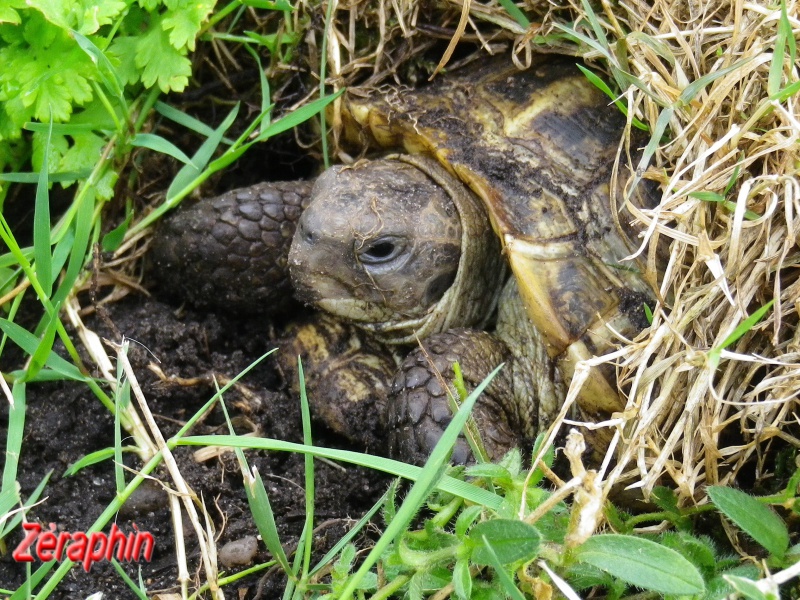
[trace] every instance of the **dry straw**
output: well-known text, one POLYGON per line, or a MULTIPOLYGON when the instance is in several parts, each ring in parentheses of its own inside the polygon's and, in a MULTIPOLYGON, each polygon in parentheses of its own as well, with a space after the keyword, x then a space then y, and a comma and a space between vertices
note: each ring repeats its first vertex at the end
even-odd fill
MULTIPOLYGON (((513 5, 453 0, 436 9, 415 0, 337 1, 329 23, 327 51, 331 88, 347 84, 367 69, 369 86, 410 65, 435 39, 456 37, 481 44, 483 52, 509 52, 521 67, 535 52, 569 52, 603 71, 627 111, 630 131, 620 151, 642 156, 625 189, 644 179, 658 181, 664 194, 657 209, 635 211, 644 232, 638 252, 647 257, 648 276, 660 295, 649 330, 605 360, 618 365, 619 378, 628 394, 627 410, 608 424, 617 434, 603 479, 607 490, 622 483, 650 490, 659 483, 672 486, 685 499, 701 500, 703 484, 730 483, 745 468, 749 476, 768 477, 775 469, 776 447, 799 446, 800 332, 797 327, 800 308, 800 165, 797 46, 800 29, 796 0, 767 2, 674 0, 530 3, 522 8, 539 16, 536 23, 516 14, 513 5), (648 126, 644 156, 630 144, 635 119, 648 126), (378 35, 362 36, 371 27, 378 35)), ((625 201, 625 190, 617 190, 620 203, 625 201)))

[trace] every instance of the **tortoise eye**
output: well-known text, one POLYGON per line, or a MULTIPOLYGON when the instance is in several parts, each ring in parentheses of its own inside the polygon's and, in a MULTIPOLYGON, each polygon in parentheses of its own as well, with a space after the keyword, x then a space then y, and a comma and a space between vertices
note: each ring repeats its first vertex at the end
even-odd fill
POLYGON ((377 265, 387 263, 393 260, 403 252, 405 245, 401 240, 391 237, 381 237, 365 243, 355 250, 361 263, 372 265, 377 265))

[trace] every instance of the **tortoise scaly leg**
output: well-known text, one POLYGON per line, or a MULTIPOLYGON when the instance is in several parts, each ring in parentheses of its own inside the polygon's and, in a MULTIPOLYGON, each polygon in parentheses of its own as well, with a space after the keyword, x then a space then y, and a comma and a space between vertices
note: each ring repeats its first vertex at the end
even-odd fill
MULTIPOLYGON (((495 377, 475 406, 473 413, 485 448, 491 460, 498 460, 512 447, 528 447, 539 432, 549 426, 565 398, 565 387, 555 363, 549 356, 541 336, 531 322, 519 297, 516 281, 512 278, 505 286, 499 304, 498 321, 495 334, 469 329, 455 329, 431 336, 404 361, 394 381, 385 419, 392 455, 416 463, 424 462, 453 416, 447 394, 455 392, 443 389, 442 380, 452 388, 454 362, 459 362, 468 390, 472 390, 497 366, 504 362, 504 367, 495 377)), ((452 457, 453 462, 464 463, 470 461, 471 451, 465 439, 459 438, 452 457)))
MULTIPOLYGON (((384 420, 388 435, 390 455, 408 462, 420 464, 425 461, 453 416, 447 394, 455 394, 452 384, 454 378, 453 363, 458 362, 468 389, 474 389, 496 366, 513 359, 507 346, 495 336, 483 331, 468 329, 453 329, 429 337, 422 341, 422 347, 412 351, 402 364, 394 380, 384 420), (446 382, 447 390, 442 385, 442 381, 446 382)), ((513 382, 508 368, 504 368, 493 380, 476 404, 472 414, 481 433, 481 440, 490 457, 496 460, 500 458, 510 449, 521 444, 520 427, 521 419, 513 400, 513 382)), ((471 457, 471 451, 466 440, 461 436, 455 446, 451 460, 456 463, 467 463, 471 457)))
POLYGON ((384 412, 392 378, 396 371, 399 360, 389 348, 362 330, 319 312, 314 316, 287 326, 277 360, 292 393, 299 399, 298 355, 302 360, 307 395, 313 419, 331 430, 370 452, 386 455, 386 444, 381 432, 380 415, 384 412))

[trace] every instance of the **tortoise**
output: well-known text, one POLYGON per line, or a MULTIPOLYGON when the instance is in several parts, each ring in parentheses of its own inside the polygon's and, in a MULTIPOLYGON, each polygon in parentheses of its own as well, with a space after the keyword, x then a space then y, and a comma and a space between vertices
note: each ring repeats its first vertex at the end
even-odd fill
MULTIPOLYGON (((173 284, 175 266, 181 263, 183 294, 196 302, 261 313, 281 309, 291 287, 296 298, 334 317, 317 317, 287 332, 287 369, 297 352, 305 355, 313 410, 336 431, 365 439, 374 426, 387 429, 368 438, 406 460, 423 461, 452 415, 442 382, 452 380, 452 363, 458 359, 467 381, 473 386, 501 362, 507 363, 474 410, 488 452, 495 457, 547 427, 559 410, 578 362, 611 349, 621 336, 632 336, 647 325, 642 305, 654 298, 641 264, 629 257, 636 244, 631 215, 616 195, 615 162, 626 118, 579 72, 574 59, 541 55, 526 72, 492 60, 448 75, 421 89, 386 88, 366 96, 346 95, 342 113, 343 144, 358 158, 326 170, 313 182, 266 183, 230 192, 177 213, 156 241, 153 253, 158 271, 173 284), (422 344, 404 360, 381 354, 382 344, 397 350, 422 344)), ((600 421, 625 408, 613 373, 594 368, 581 389, 575 407, 582 421, 600 421)), ((644 189, 632 194, 633 204, 650 205, 654 196, 644 189)), ((462 439, 454 451, 454 460, 467 460, 470 451, 462 439)), ((594 433, 594 443, 603 444, 602 434, 594 433)))

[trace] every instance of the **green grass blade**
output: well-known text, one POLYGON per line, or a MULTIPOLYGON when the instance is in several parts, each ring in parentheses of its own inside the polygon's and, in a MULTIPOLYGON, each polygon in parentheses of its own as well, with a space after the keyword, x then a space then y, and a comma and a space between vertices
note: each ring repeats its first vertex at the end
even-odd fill
POLYGON ((774 300, 770 300, 768 303, 761 307, 741 323, 736 328, 723 342, 719 348, 721 350, 732 344, 742 337, 746 333, 765 316, 774 303, 774 300))
POLYGON ((253 121, 234 144, 221 156, 210 163, 204 172, 205 176, 223 169, 231 164, 245 153, 254 145, 282 132, 293 128, 317 114, 329 103, 339 95, 337 94, 311 103, 295 111, 264 128, 254 140, 244 143, 248 136, 270 112, 272 108, 272 104, 253 121))
MULTIPOLYGON (((303 557, 303 573, 307 574, 310 568, 311 552, 313 544, 314 505, 315 501, 314 458, 312 454, 304 454, 305 493, 305 521, 304 530, 305 538, 303 557)), ((305 381, 301 358, 297 356, 300 391, 301 414, 304 446, 313 446, 311 431, 311 420, 309 404, 306 391, 305 381)))
POLYGON ((750 57, 739 61, 720 70, 709 73, 702 77, 694 81, 686 87, 680 95, 678 100, 678 104, 687 104, 692 101, 699 92, 714 81, 732 72, 741 68, 750 62, 754 57, 750 57))
POLYGON ((635 175, 628 191, 628 198, 630 198, 641 179, 657 149, 659 144, 674 113, 675 108, 669 107, 665 107, 660 113, 656 123, 655 128, 652 132, 650 139, 643 152, 636 169, 635 175))
POLYGON ((787 50, 789 54, 789 64, 794 66, 796 57, 796 43, 791 24, 788 18, 786 0, 781 0, 781 14, 778 21, 777 32, 768 78, 768 92, 771 98, 779 93, 785 66, 787 50))
POLYGON ((648 323, 648 324, 652 325, 653 321, 653 314, 652 310, 649 306, 648 304, 644 303, 642 304, 646 319, 648 323))
POLYGON ((493 567, 498 577, 507 596, 514 600, 525 600, 525 598, 516 585, 511 577, 503 567, 494 549, 484 535, 483 541, 489 564, 493 567))
MULTIPOLYGON (((34 354, 39 346, 40 340, 23 328, 13 322, 0 318, 0 329, 25 352, 30 355, 34 354)), ((70 363, 54 352, 50 352, 44 363, 65 378, 86 382, 90 379, 83 375, 77 367, 70 363)))
MULTIPOLYGON (((84 456, 68 466, 64 473, 64 477, 75 475, 84 468, 95 465, 115 457, 115 447, 109 447, 91 453, 84 456)), ((135 451, 131 446, 130 450, 135 451)))
MULTIPOLYGON (((265 74, 259 54, 252 48, 250 44, 245 44, 245 48, 251 55, 257 63, 259 71, 259 78, 261 90, 261 113, 263 117, 261 124, 260 134, 264 134, 265 130, 271 122, 271 112, 273 105, 271 102, 271 92, 269 82, 265 74)), ((253 32, 245 32, 249 35, 253 32)))
POLYGON ((335 93, 316 100, 303 106, 272 123, 256 138, 256 142, 263 141, 285 131, 292 129, 316 115, 321 113, 325 107, 343 94, 346 89, 343 88, 335 93))
MULTIPOLYGON (((182 437, 177 443, 178 445, 197 446, 219 446, 299 453, 313 453, 315 456, 344 462, 369 468, 414 481, 419 478, 422 468, 386 458, 356 452, 316 446, 310 447, 301 444, 266 438, 212 435, 182 437)), ((484 506, 495 512, 503 509, 503 498, 498 495, 467 482, 447 476, 442 479, 438 487, 442 491, 447 492, 484 506)))
POLYGON ((35 589, 44 579, 47 574, 58 564, 54 561, 49 561, 41 565, 25 582, 21 587, 8 598, 8 600, 29 600, 33 597, 28 591, 35 589))
POLYGON ((363 517, 329 550, 309 572, 309 575, 313 575, 331 562, 335 556, 339 554, 346 545, 349 544, 354 537, 359 534, 377 512, 381 509, 389 494, 389 489, 383 495, 363 517))
POLYGON ((39 174, 36 191, 33 233, 34 258, 37 278, 42 290, 46 297, 40 300, 45 300, 51 296, 53 280, 52 270, 51 241, 50 235, 51 229, 48 184, 50 145, 52 137, 52 129, 49 129, 43 153, 42 166, 39 174))
POLYGON ((127 574, 119 563, 116 558, 112 558, 112 564, 115 570, 138 600, 148 600, 148 596, 145 590, 141 589, 127 574))
POLYGON ((296 9, 286 0, 242 0, 242 4, 256 8, 271 10, 292 12, 296 9))
POLYGON ((56 330, 59 323, 59 315, 60 303, 52 309, 49 315, 45 316, 44 321, 46 325, 44 332, 36 348, 32 354, 25 376, 24 380, 29 381, 34 378, 45 365, 49 357, 54 355, 52 348, 55 340, 56 330))
MULTIPOLYGON (((86 133, 96 131, 98 128, 95 123, 52 123, 52 133, 59 135, 71 135, 86 133)), ((31 122, 26 122, 23 127, 25 130, 34 132, 47 133, 50 131, 50 125, 47 123, 31 122)))
MULTIPOLYGON (((729 211, 734 212, 736 208, 736 203, 726 199, 723 195, 715 192, 707 191, 699 191, 697 192, 689 192, 689 196, 705 202, 711 202, 718 203, 725 207, 729 211)), ((760 215, 748 209, 744 213, 745 219, 752 220, 760 219, 760 215)))
POLYGON ((203 180, 203 170, 222 141, 225 133, 233 123, 239 110, 238 102, 217 129, 213 130, 192 158, 191 164, 186 164, 178 173, 168 189, 165 202, 145 217, 129 230, 129 235, 139 232, 158 220, 161 216, 173 208, 203 180))
MULTIPOLYGON (((608 96, 623 115, 628 116, 628 108, 601 78, 591 71, 578 63, 577 67, 582 71, 589 81, 608 96)), ((632 117, 631 123, 639 129, 645 131, 649 131, 649 127, 636 117, 632 117)))
MULTIPOLYGON (((334 2, 328 2, 326 9, 322 34, 320 58, 319 69, 319 93, 320 99, 325 97, 326 90, 327 68, 328 35, 332 27, 333 10, 334 2)), ((330 160, 328 148, 328 132, 325 113, 323 110, 320 115, 321 149, 324 169, 330 168, 330 160)))
MULTIPOLYGON (((16 172, 0 173, 0 181, 16 183, 26 183, 33 184, 38 182, 42 177, 41 173, 16 172)), ((84 179, 91 175, 91 170, 83 170, 79 171, 72 171, 51 173, 47 175, 47 181, 51 183, 79 180, 84 179)))
POLYGON ((512 0, 497 0, 500 4, 513 19, 522 27, 526 29, 532 24, 526 16, 512 0))
POLYGON ((176 146, 161 136, 148 133, 139 133, 130 141, 133 146, 146 148, 172 157, 185 164, 197 168, 197 167, 187 155, 176 146))
POLYGON ((638 31, 629 33, 626 37, 629 47, 632 40, 648 47, 660 57, 667 61, 670 66, 674 67, 676 63, 676 58, 670 46, 651 36, 638 31))
POLYGON ((733 188, 735 184, 738 179, 741 169, 741 157, 739 161, 735 166, 730 178, 724 190, 724 195, 727 196, 733 188))
MULTIPOLYGON (((74 222, 74 235, 70 249, 69 262, 63 278, 53 298, 53 303, 60 303, 65 301, 76 282, 86 261, 91 235, 91 231, 94 225, 93 220, 95 205, 95 197, 93 192, 87 192, 80 198, 74 222)), ((65 236, 62 241, 69 237, 65 236)))
MULTIPOLYGON (((17 255, 13 252, 4 254, 0 258, 0 268, 14 267, 14 273, 12 279, 19 275, 20 269, 18 268, 20 264, 20 259, 28 261, 33 257, 32 248, 28 247, 24 249, 15 248, 19 251, 17 255)), ((4 232, 0 229, 0 235, 4 232)), ((5 241, 6 237, 2 240, 5 241)))
POLYGON ((278 562, 286 574, 291 577, 293 572, 280 540, 271 504, 262 479, 256 468, 252 468, 244 473, 245 489, 254 520, 261 536, 271 554, 278 562))
POLYGON ((558 23, 554 23, 554 26, 565 33, 576 41, 581 42, 600 53, 610 64, 614 64, 614 58, 607 48, 592 38, 582 33, 578 32, 575 28, 558 23))
POLYGON ((21 501, 19 485, 14 481, 12 486, 0 492, 0 540, 14 528, 9 526, 9 522, 11 519, 11 511, 17 508, 21 501))
MULTIPOLYGON (((166 118, 180 125, 205 137, 209 137, 213 135, 215 130, 201 121, 165 103, 157 101, 154 108, 157 112, 166 118)), ((222 142, 231 145, 233 141, 223 137, 222 142)))
POLYGON ((237 160, 250 149, 253 145, 257 143, 257 140, 246 142, 250 135, 269 113, 272 109, 272 105, 269 105, 265 112, 260 113, 248 126, 227 150, 218 158, 210 162, 202 175, 206 176, 219 171, 225 168, 237 160))
MULTIPOLYGON (((277 351, 273 349, 260 356, 229 381, 210 398, 181 428, 174 438, 181 438, 196 425, 200 418, 203 417, 212 406, 221 399, 222 395, 235 385, 247 374, 258 365, 271 355, 277 351)), ((223 404, 222 406, 223 411, 226 412, 223 404)))
POLYGON ((223 136, 234 122, 240 107, 238 102, 216 130, 211 133, 192 157, 191 163, 185 165, 178 173, 167 191, 167 204, 188 192, 186 190, 199 176, 220 144, 223 136))
MULTIPOLYGON (((2 483, 2 490, 4 494, 11 489, 15 491, 19 460, 24 432, 26 409, 26 386, 24 382, 14 382, 11 392, 14 403, 9 409, 5 455, 5 464, 3 468, 2 483)), ((1 401, 5 403, 5 394, 1 401)))
POLYGON ((800 81, 796 81, 785 88, 777 92, 775 96, 771 96, 770 99, 780 102, 784 102, 784 101, 800 92, 800 81))
MULTIPOLYGON (((302 107, 271 124, 259 134, 256 139, 236 147, 246 139, 241 137, 237 142, 233 142, 231 148, 215 161, 209 162, 214 152, 224 138, 224 134, 231 126, 236 116, 239 105, 234 108, 219 127, 213 131, 192 158, 192 164, 185 165, 179 172, 168 189, 166 201, 155 210, 130 229, 130 234, 136 233, 158 220, 164 214, 176 206, 178 202, 209 176, 213 173, 227 166, 242 155, 254 144, 295 127, 320 111, 341 94, 345 90, 340 90, 338 93, 318 100, 302 107)), ((249 127, 249 131, 256 127, 260 119, 267 115, 269 111, 262 113, 249 127)), ((175 116, 173 112, 161 108, 159 112, 165 112, 175 116)))
POLYGON ((600 23, 591 5, 588 0, 581 0, 582 7, 599 44, 605 49, 606 53, 610 54, 608 41, 605 34, 605 30, 600 23))
MULTIPOLYGON (((131 388, 130 381, 125 375, 123 361, 118 359, 115 379, 114 394, 114 404, 115 408, 114 417, 114 466, 116 486, 116 490, 118 494, 122 493, 126 486, 123 460, 122 453, 122 436, 121 415, 125 413, 130 405, 130 396, 131 388)), ((124 342, 123 347, 123 351, 127 357, 128 344, 124 342)))
MULTIPOLYGON (((36 504, 42 496, 53 473, 53 470, 49 470, 31 493, 29 497, 22 503, 24 510, 17 513, 5 523, 0 523, 2 527, 0 530, 0 541, 4 538, 12 531, 19 526, 28 510, 36 504)), ((9 490, 10 494, 0 494, 0 516, 7 515, 11 508, 17 508, 19 505, 19 499, 16 490, 9 490), (13 506, 9 507, 7 502, 13 502, 13 506)))
MULTIPOLYGON (((52 249, 51 260, 51 271, 54 281, 58 280, 58 275, 64 267, 74 247, 75 237, 75 231, 73 227, 69 227, 66 232, 62 237, 55 245, 52 249)), ((54 293, 50 300, 51 305, 54 305, 57 301, 54 293)), ((36 333, 38 333, 43 329, 43 325, 40 321, 36 333)), ((59 284, 59 289, 64 284, 59 284)))
POLYGON ((130 227, 134 214, 132 210, 128 209, 126 217, 119 225, 104 235, 101 240, 101 247, 104 252, 113 252, 117 250, 124 240, 126 234, 130 227))
MULTIPOLYGON (((243 452, 242 448, 238 447, 234 449, 243 477, 245 491, 249 506, 260 535, 273 557, 280 565, 289 579, 290 585, 295 578, 281 542, 270 501, 261 477, 257 469, 250 467, 243 452)), ((220 406, 223 412, 229 431, 233 434, 234 430, 224 402, 220 402, 220 406)), ((221 396, 222 392, 218 389, 216 395, 221 396)))

